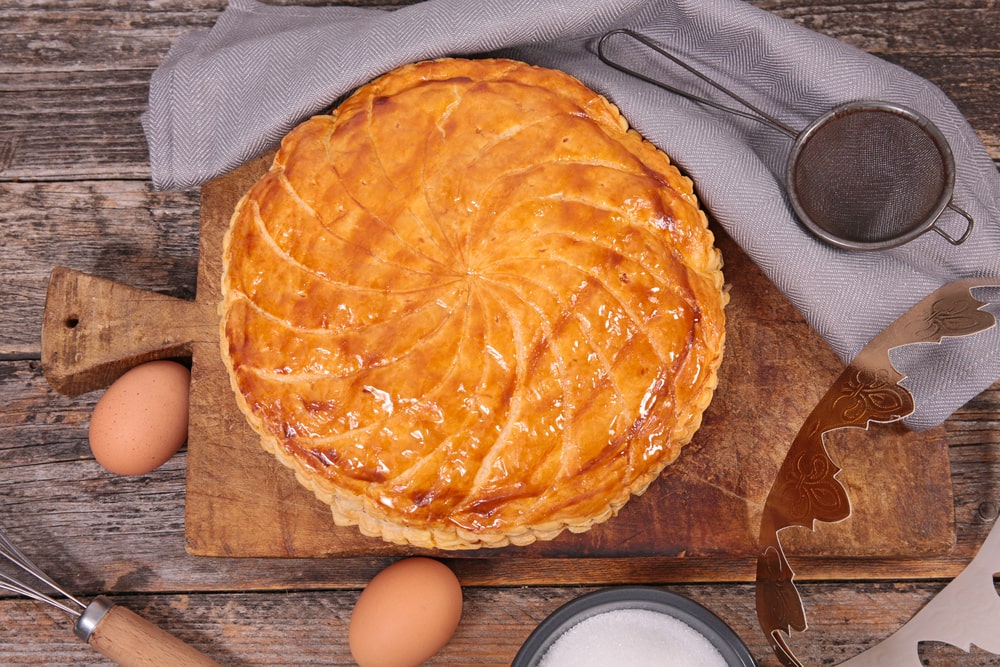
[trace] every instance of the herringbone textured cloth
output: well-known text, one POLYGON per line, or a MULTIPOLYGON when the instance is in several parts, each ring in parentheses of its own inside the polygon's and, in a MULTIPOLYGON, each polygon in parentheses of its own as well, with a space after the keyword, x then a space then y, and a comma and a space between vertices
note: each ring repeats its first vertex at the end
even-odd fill
MULTIPOLYGON (((220 175, 272 147, 294 124, 329 107, 355 87, 388 70, 410 61, 452 55, 497 54, 568 71, 616 103, 636 129, 664 150, 694 180, 705 207, 846 362, 877 333, 927 293, 956 277, 1000 276, 1000 175, 974 132, 942 92, 922 78, 854 48, 736 0, 432 0, 394 10, 336 7, 273 7, 246 0, 233 0, 210 31, 191 34, 179 41, 152 77, 148 112, 143 116, 156 188, 186 188, 220 175), (800 128, 838 104, 865 98, 897 102, 927 115, 947 135, 957 162, 955 202, 976 218, 975 232, 958 248, 931 232, 899 248, 876 252, 837 251, 815 240, 798 225, 784 193, 784 164, 791 146, 788 138, 763 125, 701 106, 611 69, 596 58, 596 38, 615 27, 628 27, 646 34, 790 126, 800 128)), ((907 420, 913 429, 936 425, 1000 377, 1000 327, 968 338, 902 348, 893 358, 916 397, 917 413, 907 420)), ((958 236, 965 222, 946 211, 941 225, 958 236)), ((990 300, 992 312, 1000 312, 1000 290, 982 290, 976 296, 990 300)))

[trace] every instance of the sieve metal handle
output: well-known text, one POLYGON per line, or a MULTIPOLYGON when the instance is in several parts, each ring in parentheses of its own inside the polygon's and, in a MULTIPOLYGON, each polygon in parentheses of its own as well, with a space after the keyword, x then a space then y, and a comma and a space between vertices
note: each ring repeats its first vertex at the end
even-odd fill
POLYGON ((837 106, 821 116, 799 133, 701 72, 647 36, 624 28, 606 32, 597 43, 597 57, 610 67, 669 92, 719 110, 762 123, 791 137, 795 141, 787 163, 785 187, 796 216, 817 238, 839 248, 853 250, 881 250, 901 245, 932 229, 954 246, 962 244, 974 230, 972 216, 952 203, 955 169, 950 147, 941 130, 920 113, 891 102, 861 100, 837 106), (655 60, 636 48, 635 43, 673 63, 668 69, 691 81, 674 68, 679 68, 743 106, 737 109, 670 84, 635 67, 669 77, 655 68, 655 60), (902 178, 900 171, 887 163, 904 140, 915 152, 906 153, 914 160, 921 158, 930 168, 915 171, 917 178, 902 178), (961 215, 969 222, 963 234, 957 239, 936 224, 946 206, 961 215), (835 188, 829 181, 829 171, 861 161, 864 168, 856 170, 858 176, 838 180, 835 188), (940 195, 932 202, 909 198, 900 196, 884 197, 884 192, 903 193, 916 189, 940 195), (890 139, 878 142, 879 150, 870 150, 866 143, 879 130, 890 139), (629 62, 629 66, 609 55, 608 43, 617 38, 616 55, 629 62), (858 131, 857 122, 865 123, 865 132, 858 131), (855 197, 854 192, 869 193, 865 198, 855 197))
POLYGON ((599 59, 606 64, 622 72, 659 87, 667 91, 708 106, 768 125, 794 139, 798 136, 799 132, 773 117, 669 52, 663 46, 643 35, 628 29, 616 29, 605 33, 599 41, 597 49, 599 59), (606 43, 617 35, 626 36, 667 59, 709 85, 745 107, 749 112, 728 106, 685 90, 679 89, 651 76, 639 72, 611 58, 606 51, 606 43))
POLYGON ((953 237, 938 226, 936 221, 930 228, 941 236, 946 240, 953 245, 961 245, 969 236, 973 232, 974 220, 972 216, 964 210, 953 203, 949 202, 946 207, 951 209, 966 219, 967 225, 963 234, 957 239, 953 237))

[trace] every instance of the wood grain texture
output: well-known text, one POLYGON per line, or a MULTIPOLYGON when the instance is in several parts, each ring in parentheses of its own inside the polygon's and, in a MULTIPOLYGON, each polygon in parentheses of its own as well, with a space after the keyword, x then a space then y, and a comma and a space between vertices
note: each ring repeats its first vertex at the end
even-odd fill
MULTIPOLYGON (((0 0, 0 327, 0 523, 74 592, 85 597, 104 592, 228 665, 352 664, 346 646, 347 619, 359 589, 393 558, 372 556, 329 559, 209 558, 190 556, 184 549, 186 450, 152 475, 118 478, 102 470, 89 454, 85 429, 99 390, 68 399, 50 388, 39 367, 41 323, 48 276, 54 266, 65 266, 166 295, 192 300, 196 292, 199 190, 158 194, 149 187, 148 156, 140 125, 150 74, 180 35, 212 25, 225 0, 0 0)), ((796 561, 810 624, 809 631, 791 642, 806 665, 833 665, 887 636, 920 609, 969 560, 997 518, 1000 501, 1000 383, 959 410, 943 427, 950 462, 957 544, 949 554, 907 563, 910 576, 900 581, 893 560, 866 559, 866 581, 841 558, 796 561)), ((695 598, 731 623, 765 667, 777 667, 755 623, 752 585, 731 582, 733 565, 713 559, 463 559, 450 561, 465 585, 465 615, 456 637, 429 665, 506 665, 533 627, 557 606, 595 587, 638 580, 695 598), (710 584, 672 585, 686 568, 710 584)), ((1000 162, 1000 10, 994 0, 949 0, 841 3, 822 0, 753 0, 754 4, 905 66, 937 83, 963 111, 995 160, 1000 162)), ((37 603, 0 596, 0 665, 110 665, 73 636, 67 618, 37 603)), ((921 662, 945 667, 996 666, 996 656, 932 644, 921 648, 921 662)))
POLYGON ((190 358, 195 344, 205 338, 215 311, 210 305, 158 294, 57 266, 50 275, 42 326, 42 352, 43 370, 50 385, 61 393, 71 396, 106 388, 129 369, 151 360, 190 358))
MULTIPOLYGON (((161 295, 58 267, 52 272, 43 319, 42 362, 47 379, 60 392, 73 395, 103 388, 135 364, 158 358, 192 358, 192 396, 186 505, 187 544, 192 553, 213 556, 297 557, 375 554, 397 556, 420 552, 364 537, 354 529, 333 526, 329 511, 295 483, 293 476, 259 448, 257 438, 237 410, 218 351, 216 314, 222 239, 236 201, 270 162, 263 158, 203 188, 197 300, 192 301, 161 295)), ((784 452, 808 411, 840 369, 841 364, 786 300, 729 239, 717 231, 727 262, 731 296, 728 349, 717 396, 694 443, 645 495, 626 506, 619 517, 582 535, 564 534, 557 539, 528 547, 439 555, 477 557, 612 557, 623 556, 722 557, 736 564, 730 578, 753 577, 743 560, 753 556, 763 502, 784 452)), ((790 535, 785 544, 793 554, 890 557, 941 556, 952 549, 954 534, 946 443, 937 431, 914 435, 899 427, 832 437, 830 444, 845 471, 842 476, 857 509, 850 521, 790 535), (917 488, 903 472, 922 469, 924 482, 917 488)), ((679 569, 685 580, 699 580, 698 569, 679 569)))
MULTIPOLYGON (((0 416, 5 522, 11 535, 25 546, 42 545, 38 562, 82 596, 109 590, 114 597, 229 664, 295 664, 317 646, 292 650, 301 639, 288 625, 330 628, 319 634, 334 656, 344 649, 337 639, 357 590, 390 561, 386 558, 306 559, 238 559, 193 557, 185 553, 183 519, 186 452, 155 473, 132 480, 103 472, 86 450, 86 420, 98 392, 70 399, 53 392, 35 362, 0 362, 0 390, 5 398, 0 416), (257 614, 262 607, 287 619, 277 627, 257 614), (217 620, 192 636, 189 626, 207 615, 217 620), (270 642, 284 647, 277 659, 270 642), (299 591, 292 605, 289 590, 299 591)), ((935 578, 927 584, 802 583, 812 628, 796 646, 808 664, 830 664, 830 650, 845 656, 891 631, 942 586, 949 567, 955 575, 975 551, 995 517, 1000 500, 1000 446, 996 431, 978 429, 977 414, 1000 415, 1000 387, 995 387, 958 413, 948 428, 963 444, 950 447, 959 537, 955 550, 944 559, 918 559, 910 579, 935 578)), ((643 559, 523 560, 465 560, 449 562, 461 577, 468 598, 490 597, 511 633, 526 635, 536 621, 578 591, 572 584, 609 585, 638 580, 657 585, 677 579, 677 569, 696 569, 711 586, 668 586, 672 590, 691 595, 707 589, 715 593, 706 600, 715 612, 726 611, 739 632, 769 665, 753 624, 751 587, 728 583, 726 564, 714 559, 643 559), (531 585, 509 587, 511 578, 531 585)), ((35 604, 7 601, 0 605, 0 660, 5 664, 98 664, 89 649, 72 638, 62 618, 35 604), (26 649, 23 628, 31 627, 32 641, 26 649), (32 651, 47 651, 51 663, 32 651)), ((466 608, 470 630, 485 635, 455 643, 432 664, 463 664, 462 656, 481 655, 484 664, 506 664, 518 642, 485 636, 494 621, 476 606, 466 608)), ((866 567, 868 577, 890 581, 897 563, 872 559, 866 567)), ((855 576, 839 558, 817 564, 834 580, 855 576)), ((992 664, 987 655, 970 662, 965 654, 940 647, 952 665, 992 664)), ((805 581, 814 565, 796 561, 805 581)))
MULTIPOLYGON (((617 517, 581 535, 565 533, 551 542, 539 542, 527 547, 437 554, 481 558, 662 556, 680 558, 719 556, 730 559, 754 557, 763 503, 784 453, 807 414, 840 370, 841 363, 788 302, 728 238, 716 231, 725 259, 729 293, 727 349, 716 396, 692 445, 640 498, 632 500, 617 517)), ((196 554, 243 556, 405 555, 425 552, 364 537, 353 528, 333 526, 328 510, 295 484, 292 476, 261 450, 256 436, 243 422, 234 402, 225 400, 229 382, 218 356, 218 342, 195 350, 187 494, 188 547, 196 554)), ((814 535, 790 535, 786 543, 791 552, 814 555, 915 557, 947 554, 955 541, 946 443, 936 431, 916 435, 901 429, 874 428, 870 432, 835 436, 844 480, 856 509, 850 521, 820 527, 814 535), (915 488, 904 471, 922 469, 922 484, 915 488)), ((271 163, 265 157, 203 187, 198 301, 206 313, 219 300, 220 244, 237 201, 271 163)), ((745 576, 747 568, 741 564, 732 576, 745 576)))

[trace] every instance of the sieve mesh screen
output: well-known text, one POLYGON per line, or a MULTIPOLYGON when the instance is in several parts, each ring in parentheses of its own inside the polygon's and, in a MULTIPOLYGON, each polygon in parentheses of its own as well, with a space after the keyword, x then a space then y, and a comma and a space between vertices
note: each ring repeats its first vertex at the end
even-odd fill
POLYGON ((882 242, 904 235, 923 226, 939 213, 942 200, 947 200, 949 186, 945 156, 937 142, 920 124, 889 109, 869 108, 852 110, 832 116, 804 138, 790 171, 790 183, 802 212, 819 228, 842 239, 857 242, 882 242))

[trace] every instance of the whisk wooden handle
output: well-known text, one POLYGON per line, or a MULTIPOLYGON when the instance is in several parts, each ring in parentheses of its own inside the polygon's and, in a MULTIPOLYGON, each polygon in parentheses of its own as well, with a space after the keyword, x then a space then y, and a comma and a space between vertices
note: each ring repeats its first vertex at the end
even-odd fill
POLYGON ((123 667, 221 667, 218 663, 175 636, 158 627, 127 608, 110 604, 106 599, 100 600, 105 606, 96 613, 101 614, 85 639, 98 652, 123 667))

